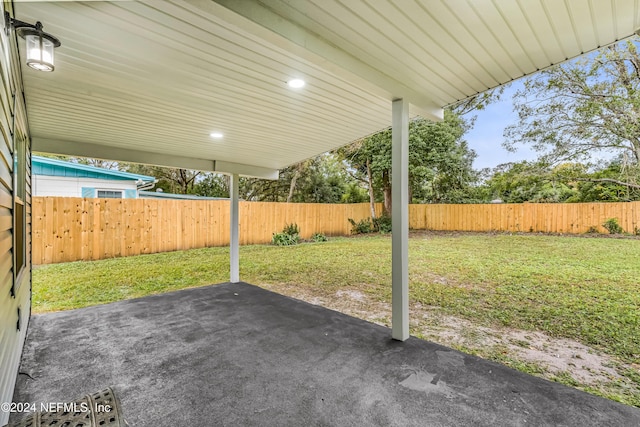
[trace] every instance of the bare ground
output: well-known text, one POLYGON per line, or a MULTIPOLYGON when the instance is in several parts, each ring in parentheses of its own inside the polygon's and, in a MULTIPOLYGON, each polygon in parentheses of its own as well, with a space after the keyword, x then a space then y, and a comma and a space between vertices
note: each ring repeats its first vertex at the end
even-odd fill
MULTIPOLYGON (((614 357, 603 353, 576 341, 564 338, 551 337, 541 332, 520 330, 511 328, 479 326, 468 320, 444 314, 436 307, 427 307, 418 303, 411 306, 411 332, 428 340, 448 346, 472 352, 484 357, 497 354, 516 361, 531 364, 537 368, 534 374, 550 379, 568 375, 583 387, 597 387, 623 379, 619 373, 630 367, 614 357)), ((342 289, 331 295, 316 293, 288 284, 263 284, 262 287, 302 300, 385 326, 390 326, 391 304, 384 302, 372 301, 366 294, 357 289, 342 289)))

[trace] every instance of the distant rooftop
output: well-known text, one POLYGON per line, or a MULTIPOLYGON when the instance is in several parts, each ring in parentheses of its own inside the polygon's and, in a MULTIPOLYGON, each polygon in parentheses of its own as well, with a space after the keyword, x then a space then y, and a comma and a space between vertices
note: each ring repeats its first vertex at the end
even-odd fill
POLYGON ((126 180, 141 181, 145 183, 151 183, 155 181, 155 177, 119 171, 71 162, 34 155, 32 157, 32 171, 33 175, 56 176, 82 178, 111 179, 109 180, 126 180))

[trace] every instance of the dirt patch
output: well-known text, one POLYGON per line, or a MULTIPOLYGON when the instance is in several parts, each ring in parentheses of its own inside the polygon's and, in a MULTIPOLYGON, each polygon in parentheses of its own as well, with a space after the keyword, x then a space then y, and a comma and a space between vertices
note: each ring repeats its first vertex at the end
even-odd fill
POLYGON ((337 292, 336 293, 336 297, 341 298, 350 298, 350 299, 362 302, 366 301, 366 296, 362 293, 360 291, 352 290, 341 290, 337 292))
POLYGON ((614 359, 576 341, 564 338, 557 338, 549 336, 541 332, 520 330, 509 328, 491 328, 478 326, 467 320, 435 313, 422 311, 422 315, 430 318, 425 322, 418 322, 423 335, 435 341, 445 345, 455 345, 475 349, 484 349, 492 347, 510 357, 521 361, 535 363, 544 368, 547 373, 546 377, 557 375, 563 373, 568 373, 576 380, 584 384, 591 385, 622 378, 612 366, 616 363, 614 359))
MULTIPOLYGON (((509 328, 489 327, 479 326, 468 320, 443 314, 437 307, 425 306, 419 303, 411 305, 411 328, 418 331, 427 339, 447 346, 468 348, 486 354, 494 351, 519 361, 534 363, 544 370, 542 376, 550 378, 559 374, 568 374, 583 385, 595 385, 622 378, 613 366, 622 366, 620 362, 609 356, 576 341, 564 338, 551 337, 541 332, 520 330, 509 328)), ((385 326, 390 326, 391 307, 389 303, 371 300, 369 296, 357 289, 342 289, 335 292, 319 295, 306 289, 284 284, 262 286, 266 288, 302 300, 385 326)))
POLYGON ((411 280, 417 282, 430 283, 471 290, 487 290, 486 287, 481 284, 465 283, 461 282, 430 272, 411 272, 411 280))

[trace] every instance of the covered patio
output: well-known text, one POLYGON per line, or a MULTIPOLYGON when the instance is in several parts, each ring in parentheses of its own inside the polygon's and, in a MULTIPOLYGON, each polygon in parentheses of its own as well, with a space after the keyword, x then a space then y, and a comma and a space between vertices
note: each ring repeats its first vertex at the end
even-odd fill
POLYGON ((640 410, 535 377, 416 338, 401 343, 391 339, 386 328, 287 297, 244 283, 228 283, 70 311, 34 316, 29 330, 14 402, 47 402, 70 401, 87 393, 110 387, 119 395, 124 417, 134 427, 202 426, 299 426, 304 425, 367 426, 577 426, 594 425, 639 426, 640 410))
MULTIPOLYGON (((15 1, 14 17, 25 22, 42 21, 45 30, 59 38, 63 45, 55 50, 55 73, 36 72, 23 65, 21 75, 32 151, 225 173, 231 176, 230 283, 69 312, 32 317, 22 363, 14 401, 57 401, 74 398, 111 384, 121 396, 125 414, 135 426, 190 425, 582 425, 587 424, 638 425, 639 411, 538 379, 409 336, 408 265, 408 130, 412 117, 440 120, 446 106, 630 36, 640 27, 640 1, 538 0, 529 2, 481 0, 351 1, 217 0, 71 1, 15 1), (238 184, 240 175, 276 180, 279 169, 336 148, 390 126, 393 130, 393 225, 392 330, 387 329, 255 288, 240 281, 239 264, 238 184)), ((14 37, 24 58, 25 44, 14 37)))
POLYGON ((238 184, 240 175, 276 180, 281 168, 337 148, 385 128, 392 127, 393 307, 392 337, 403 341, 409 337, 408 288, 408 140, 410 118, 442 119, 443 108, 522 77, 634 35, 640 26, 639 0, 601 1, 578 0, 518 2, 421 0, 413 2, 378 0, 370 2, 249 0, 54 1, 16 3, 15 18, 29 22, 45 20, 46 29, 63 42, 56 51, 55 73, 22 72, 32 151, 133 162, 229 174, 231 178, 230 282, 239 282, 238 184))

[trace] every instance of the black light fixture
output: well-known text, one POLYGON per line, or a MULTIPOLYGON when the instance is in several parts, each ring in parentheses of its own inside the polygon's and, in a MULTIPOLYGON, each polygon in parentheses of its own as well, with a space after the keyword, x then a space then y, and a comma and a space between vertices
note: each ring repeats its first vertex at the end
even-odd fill
POLYGON ((19 36, 25 39, 26 43, 26 62, 28 66, 36 70, 50 72, 54 70, 54 49, 61 45, 60 41, 55 37, 43 31, 41 22, 37 21, 35 25, 24 22, 11 17, 8 12, 5 12, 5 28, 8 35, 11 28, 14 28, 19 36))

